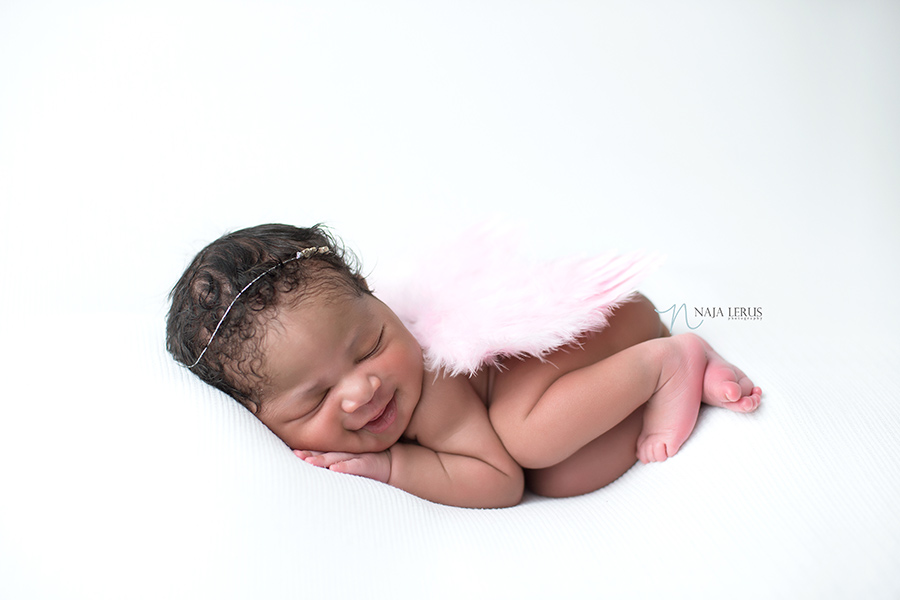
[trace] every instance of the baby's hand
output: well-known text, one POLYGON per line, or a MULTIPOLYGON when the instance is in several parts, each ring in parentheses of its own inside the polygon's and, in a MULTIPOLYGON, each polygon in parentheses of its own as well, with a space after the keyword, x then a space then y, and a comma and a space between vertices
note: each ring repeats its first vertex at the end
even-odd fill
POLYGON ((319 452, 300 450, 293 450, 294 454, 300 458, 304 459, 307 463, 337 472, 346 473, 369 478, 386 483, 390 480, 391 466, 390 456, 388 452, 358 454, 337 452, 319 452))

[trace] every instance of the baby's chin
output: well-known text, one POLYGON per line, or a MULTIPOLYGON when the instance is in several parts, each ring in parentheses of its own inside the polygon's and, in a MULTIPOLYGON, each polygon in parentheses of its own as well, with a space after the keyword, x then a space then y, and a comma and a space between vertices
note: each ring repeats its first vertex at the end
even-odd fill
POLYGON ((397 443, 402 440, 402 433, 395 436, 392 435, 385 438, 380 437, 377 441, 378 443, 374 445, 374 449, 368 451, 371 452, 382 452, 388 449, 393 446, 397 443))

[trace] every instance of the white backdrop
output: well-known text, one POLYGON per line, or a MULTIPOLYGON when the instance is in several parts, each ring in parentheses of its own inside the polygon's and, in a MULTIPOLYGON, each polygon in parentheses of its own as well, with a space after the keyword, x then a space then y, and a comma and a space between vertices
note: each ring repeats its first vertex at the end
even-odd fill
MULTIPOLYGON (((177 402, 130 369, 157 349, 168 291, 196 250, 226 231, 263 222, 328 223, 360 253, 373 281, 399 270, 436 238, 485 219, 514 219, 557 252, 645 249, 665 252, 669 263, 645 287, 657 305, 764 307, 762 322, 706 321, 703 334, 731 353, 768 392, 769 420, 740 423, 807 423, 809 436, 771 451, 785 460, 817 460, 817 396, 829 395, 828 446, 855 448, 843 469, 861 492, 841 500, 884 525, 861 570, 826 588, 838 596, 860 586, 886 598, 900 587, 883 569, 900 548, 900 521, 888 502, 899 490, 892 429, 900 423, 894 377, 898 352, 897 272, 900 244, 900 9, 896 2, 416 2, 202 1, 67 2, 2 0, 0 4, 0 240, 4 284, 0 305, 7 320, 0 371, 6 381, 0 435, 0 597, 259 597, 260 586, 275 595, 304 586, 232 578, 249 559, 240 548, 263 548, 249 521, 233 524, 235 476, 209 466, 239 450, 208 447, 244 435, 269 440, 255 460, 264 465, 280 448, 236 413, 237 429, 195 431, 206 416, 195 391, 177 402), (174 493, 186 486, 193 500, 174 493)), ((703 456, 741 435, 709 415, 703 456)), ((803 582, 823 578, 841 561, 836 561, 797 567, 803 582)), ((253 484, 277 496, 281 489, 262 470, 253 484)), ((483 590, 506 589, 487 571, 478 573, 483 590)), ((668 590, 686 592, 672 566, 668 590)), ((290 513, 290 497, 272 500, 290 513)), ((588 592, 575 578, 566 590, 588 592)), ((172 368, 161 357, 154 373, 172 368)), ((519 585, 516 593, 546 589, 519 585)))

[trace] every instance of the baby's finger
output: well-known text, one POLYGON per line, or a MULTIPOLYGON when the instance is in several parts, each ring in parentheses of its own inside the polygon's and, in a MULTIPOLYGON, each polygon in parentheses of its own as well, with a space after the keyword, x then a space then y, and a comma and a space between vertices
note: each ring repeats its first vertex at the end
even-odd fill
POLYGON ((379 475, 378 465, 371 455, 364 455, 347 459, 343 461, 337 462, 329 467, 329 470, 336 472, 360 476, 375 479, 382 481, 386 481, 389 474, 384 474, 381 479, 379 475))
POLYGON ((304 450, 293 450, 293 452, 298 458, 305 459, 309 457, 318 455, 323 454, 320 452, 304 450))
POLYGON ((350 453, 332 452, 322 453, 308 457, 304 459, 307 463, 324 468, 328 468, 337 463, 356 458, 358 455, 350 453))
POLYGON ((364 462, 359 458, 354 457, 341 461, 336 462, 329 466, 329 470, 342 473, 355 475, 368 476, 368 471, 364 462))
POLYGON ((366 477, 372 479, 386 483, 390 477, 390 461, 389 457, 382 453, 366 453, 354 457, 347 460, 336 463, 329 467, 332 471, 366 477))

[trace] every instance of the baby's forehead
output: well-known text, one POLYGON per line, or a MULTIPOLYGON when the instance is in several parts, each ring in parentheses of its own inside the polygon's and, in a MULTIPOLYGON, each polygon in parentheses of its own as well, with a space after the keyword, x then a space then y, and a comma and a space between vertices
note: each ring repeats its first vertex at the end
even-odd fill
POLYGON ((277 321, 301 315, 326 311, 338 311, 350 316, 351 312, 358 312, 361 308, 365 313, 367 297, 371 299, 371 295, 360 291, 346 282, 341 281, 339 275, 315 282, 287 294, 275 304, 272 318, 277 321))
POLYGON ((354 339, 369 330, 369 324, 377 319, 380 302, 368 293, 362 293, 342 287, 327 289, 320 289, 312 293, 298 295, 287 302, 279 303, 265 324, 260 346, 265 354, 276 351, 272 346, 300 343, 314 344, 351 344, 354 339))
POLYGON ((259 342, 261 359, 258 371, 263 376, 258 389, 261 399, 272 394, 285 381, 299 379, 303 374, 307 379, 317 374, 311 365, 328 366, 320 360, 325 356, 340 357, 340 353, 355 350, 362 343, 368 343, 378 316, 379 302, 369 294, 345 292, 321 294, 301 298, 292 303, 280 305, 265 323, 259 342))

